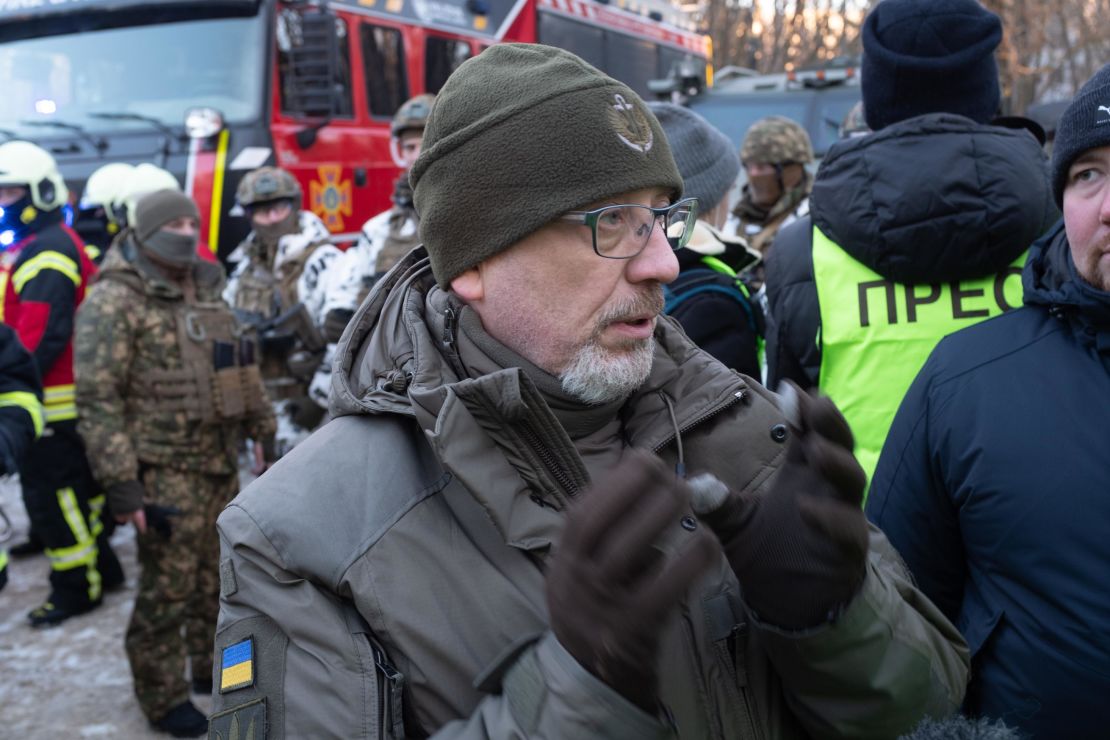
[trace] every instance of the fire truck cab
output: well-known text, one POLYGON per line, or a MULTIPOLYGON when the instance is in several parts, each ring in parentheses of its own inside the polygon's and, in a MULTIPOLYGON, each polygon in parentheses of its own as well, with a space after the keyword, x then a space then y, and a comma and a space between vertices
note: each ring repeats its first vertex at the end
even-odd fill
POLYGON ((570 49, 647 96, 653 92, 649 82, 682 73, 704 79, 708 74, 709 45, 666 0, 357 0, 0 0, 0 73, 7 87, 0 99, 0 140, 27 138, 53 153, 74 194, 80 194, 87 176, 107 162, 153 162, 171 171, 202 209, 202 239, 225 258, 249 230, 234 200, 235 187, 246 172, 267 164, 292 170, 304 189, 306 207, 322 217, 337 242, 352 241, 364 221, 386 208, 399 169, 388 126, 398 107, 413 94, 438 91, 453 70, 491 44, 508 41, 542 42, 570 49))

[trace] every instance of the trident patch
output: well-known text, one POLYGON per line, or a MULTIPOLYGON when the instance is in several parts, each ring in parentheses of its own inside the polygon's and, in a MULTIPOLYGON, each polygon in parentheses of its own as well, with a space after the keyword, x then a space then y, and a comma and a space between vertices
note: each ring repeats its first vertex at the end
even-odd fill
POLYGON ((619 139, 632 149, 645 154, 650 151, 653 145, 653 132, 646 116, 642 110, 633 103, 628 102, 620 93, 614 95, 614 103, 611 107, 610 116, 619 139))

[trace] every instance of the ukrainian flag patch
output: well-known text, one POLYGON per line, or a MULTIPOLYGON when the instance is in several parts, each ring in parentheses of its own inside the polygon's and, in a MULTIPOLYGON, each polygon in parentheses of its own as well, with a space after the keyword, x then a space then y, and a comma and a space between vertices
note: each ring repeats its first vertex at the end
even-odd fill
POLYGON ((253 637, 248 637, 247 639, 224 648, 222 652, 221 677, 219 690, 221 694, 227 692, 248 687, 254 685, 253 654, 253 637))

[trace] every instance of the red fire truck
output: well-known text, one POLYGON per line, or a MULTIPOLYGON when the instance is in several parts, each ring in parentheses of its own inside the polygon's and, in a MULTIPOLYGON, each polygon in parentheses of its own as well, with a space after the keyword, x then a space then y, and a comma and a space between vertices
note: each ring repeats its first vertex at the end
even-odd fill
POLYGON ((224 258, 247 232, 233 198, 239 179, 249 170, 270 163, 293 171, 303 186, 307 207, 321 217, 340 243, 354 238, 364 220, 386 208, 398 167, 390 144, 389 121, 398 107, 413 94, 438 91, 455 67, 493 43, 513 41, 540 42, 567 48, 648 96, 672 85, 701 88, 711 80, 709 41, 660 0, 340 0, 313 2, 286 0, 0 0, 0 139, 32 139, 54 154, 75 195, 93 171, 105 163, 152 161, 175 173, 202 211, 202 238, 224 258), (638 2, 661 3, 654 11, 638 2))

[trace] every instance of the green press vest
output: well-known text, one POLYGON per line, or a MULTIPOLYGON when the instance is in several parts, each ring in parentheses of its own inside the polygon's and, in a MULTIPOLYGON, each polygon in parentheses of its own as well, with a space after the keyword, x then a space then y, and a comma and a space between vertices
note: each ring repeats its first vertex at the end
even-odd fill
POLYGON ((997 274, 971 280, 938 284, 903 285, 884 278, 847 254, 815 226, 812 241, 813 266, 821 320, 818 342, 821 347, 820 389, 834 401, 850 425, 856 442, 855 454, 870 480, 893 418, 908 388, 938 342, 947 335, 992 316, 1022 306, 1021 274, 1025 253, 997 274))

